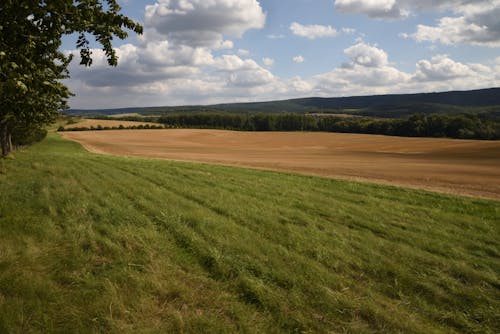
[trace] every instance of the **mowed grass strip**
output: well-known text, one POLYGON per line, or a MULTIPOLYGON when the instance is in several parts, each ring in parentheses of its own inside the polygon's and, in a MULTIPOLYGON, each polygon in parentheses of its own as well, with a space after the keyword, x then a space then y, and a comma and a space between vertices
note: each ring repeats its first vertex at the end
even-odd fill
POLYGON ((79 144, 62 139, 51 133, 47 139, 26 151, 17 153, 15 159, 0 162, 0 333, 61 332, 81 333, 96 332, 287 333, 291 332, 412 333, 496 333, 500 327, 500 203, 383 186, 288 174, 208 165, 98 155, 85 152, 79 144))

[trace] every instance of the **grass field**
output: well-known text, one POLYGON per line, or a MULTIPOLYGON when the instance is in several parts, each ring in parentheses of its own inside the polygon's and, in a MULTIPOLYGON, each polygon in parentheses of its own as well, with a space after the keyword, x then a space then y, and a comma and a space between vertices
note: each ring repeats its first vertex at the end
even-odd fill
POLYGON ((322 333, 497 333, 500 326, 500 202, 448 196, 399 188, 280 173, 219 166, 99 155, 86 152, 81 146, 51 133, 47 139, 11 159, 0 161, 0 333, 156 333, 181 332, 190 333, 322 333))

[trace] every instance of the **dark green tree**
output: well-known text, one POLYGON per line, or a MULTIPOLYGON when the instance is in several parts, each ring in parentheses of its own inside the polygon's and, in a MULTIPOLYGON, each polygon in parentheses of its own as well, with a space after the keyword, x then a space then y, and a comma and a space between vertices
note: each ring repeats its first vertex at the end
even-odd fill
POLYGON ((6 156, 12 149, 11 138, 12 130, 17 127, 27 129, 40 127, 53 121, 59 110, 64 109, 71 92, 59 81, 68 77, 68 66, 72 57, 59 51, 62 37, 69 34, 78 34, 77 47, 80 51, 82 65, 88 66, 92 65, 92 56, 88 37, 93 36, 102 47, 106 55, 109 65, 116 66, 118 59, 111 43, 115 37, 122 39, 127 37, 127 29, 142 34, 142 26, 120 13, 121 8, 115 0, 2 0, 0 4, 0 141, 2 149, 2 156, 6 156))

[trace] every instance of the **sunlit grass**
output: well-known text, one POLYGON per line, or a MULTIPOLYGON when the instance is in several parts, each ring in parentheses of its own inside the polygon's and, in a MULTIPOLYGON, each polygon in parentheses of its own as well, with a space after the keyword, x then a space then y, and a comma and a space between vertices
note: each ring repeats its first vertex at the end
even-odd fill
POLYGON ((275 333, 279 332, 426 333, 495 333, 500 327, 498 312, 500 308, 500 203, 382 186, 287 174, 208 165, 97 155, 86 152, 77 144, 50 134, 46 140, 0 164, 0 333, 51 332, 220 332, 275 333))

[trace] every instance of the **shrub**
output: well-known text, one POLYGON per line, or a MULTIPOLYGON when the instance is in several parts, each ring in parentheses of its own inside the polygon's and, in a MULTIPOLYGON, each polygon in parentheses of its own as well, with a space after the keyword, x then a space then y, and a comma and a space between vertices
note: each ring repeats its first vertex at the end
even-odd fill
POLYGON ((17 126, 13 129, 12 134, 12 142, 13 146, 25 146, 33 144, 42 140, 46 137, 47 133, 46 129, 37 126, 27 125, 17 126))

